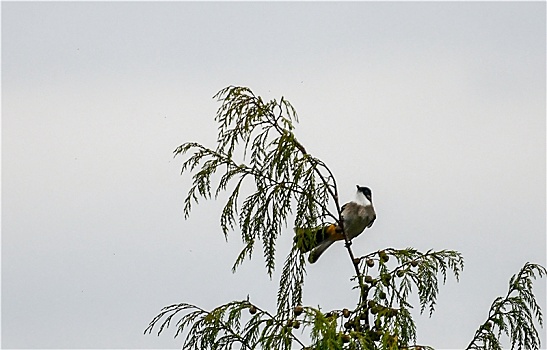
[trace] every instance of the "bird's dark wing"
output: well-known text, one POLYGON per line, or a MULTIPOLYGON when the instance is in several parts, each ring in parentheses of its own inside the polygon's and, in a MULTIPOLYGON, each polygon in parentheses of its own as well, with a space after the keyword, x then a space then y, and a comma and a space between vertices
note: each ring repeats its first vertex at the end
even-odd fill
POLYGON ((349 202, 344 204, 343 204, 341 208, 341 218, 343 222, 345 218, 344 217, 344 212, 347 207, 351 202, 349 202))

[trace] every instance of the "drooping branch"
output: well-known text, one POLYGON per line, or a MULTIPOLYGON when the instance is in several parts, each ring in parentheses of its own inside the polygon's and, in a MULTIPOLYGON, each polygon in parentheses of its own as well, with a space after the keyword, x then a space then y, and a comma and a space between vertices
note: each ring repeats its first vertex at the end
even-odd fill
POLYGON ((421 312, 428 308, 431 314, 434 310, 438 289, 439 279, 444 283, 449 272, 452 272, 457 280, 463 268, 464 262, 460 253, 448 250, 421 252, 413 248, 400 249, 386 248, 386 249, 370 253, 359 258, 359 267, 364 278, 364 283, 367 296, 367 300, 359 305, 354 313, 361 315, 365 322, 365 328, 375 326, 382 320, 382 330, 388 334, 397 334, 400 346, 409 346, 416 341, 416 328, 410 310, 413 306, 407 301, 413 287, 417 290, 421 312), (394 259, 396 263, 395 268, 390 268, 394 259), (374 316, 374 322, 369 321, 370 315, 374 316))
MULTIPOLYGON (((323 162, 309 154, 293 133, 294 127, 293 122, 299 121, 295 109, 285 98, 266 102, 252 93, 248 88, 231 86, 220 91, 214 96, 221 103, 215 119, 219 125, 216 149, 212 149, 195 142, 188 142, 174 150, 175 156, 189 154, 182 166, 182 173, 192 173, 192 184, 185 199, 184 212, 187 217, 193 205, 201 198, 217 197, 221 191, 231 191, 222 211, 220 223, 226 239, 230 231, 239 230, 244 245, 233 266, 233 272, 246 259, 251 257, 257 243, 261 243, 268 274, 272 276, 275 266, 276 242, 283 229, 288 226, 289 217, 294 215, 294 226, 311 232, 327 218, 339 223, 340 213, 336 184, 333 174, 323 162), (334 199, 338 212, 329 210, 329 202, 334 199), (215 175, 220 177, 216 189, 212 186, 215 175)), ((287 258, 280 280, 278 299, 279 313, 288 301, 292 305, 301 299, 305 270, 305 263, 299 251, 295 250, 287 258)))
POLYGON ((244 247, 234 265, 234 269, 246 258, 251 256, 255 243, 262 243, 268 274, 272 275, 275 265, 275 249, 276 241, 283 228, 287 226, 289 215, 295 214, 295 227, 315 227, 326 215, 337 220, 338 216, 328 209, 329 195, 332 184, 324 182, 317 172, 317 164, 323 164, 307 153, 302 145, 296 139, 293 133, 293 122, 298 120, 296 112, 290 103, 285 99, 264 102, 261 97, 257 97, 248 88, 238 87, 227 87, 214 96, 222 103, 215 119, 219 124, 218 141, 215 151, 196 143, 186 143, 175 149, 175 155, 181 155, 193 151, 190 157, 183 163, 182 172, 194 172, 192 185, 185 200, 184 213, 188 215, 194 202, 198 202, 198 196, 208 198, 212 196, 212 178, 220 169, 224 170, 214 194, 218 195, 220 191, 227 190, 230 183, 236 183, 221 214, 221 227, 226 237, 230 230, 240 228, 244 247), (239 201, 243 187, 243 182, 248 179, 254 185, 255 191, 239 201), (239 144, 243 157, 244 163, 236 162, 236 151, 239 144))
POLYGON ((252 350, 258 348, 262 345, 268 345, 264 348, 283 349, 292 349, 291 343, 295 342, 304 348, 304 344, 292 331, 293 325, 287 326, 287 320, 280 319, 246 300, 230 302, 208 311, 194 305, 184 303, 171 305, 163 308, 161 313, 154 318, 144 332, 150 334, 156 326, 159 334, 168 327, 175 316, 180 313, 184 313, 176 324, 177 328, 176 337, 186 332, 186 339, 182 348, 191 350, 214 349, 224 349, 229 350, 235 347, 252 350), (247 310, 251 315, 243 327, 240 321, 243 317, 242 312, 247 310))
POLYGON ((541 309, 533 293, 533 282, 536 278, 547 274, 547 270, 542 266, 536 264, 526 263, 520 271, 510 279, 508 293, 503 297, 499 297, 495 299, 490 308, 487 320, 478 329, 466 349, 485 350, 500 350, 503 348, 501 344, 500 337, 502 333, 509 337, 511 344, 511 349, 517 348, 532 349, 539 349, 540 345, 540 339, 539 334, 535 326, 535 320, 542 326, 543 324, 543 318, 541 309))

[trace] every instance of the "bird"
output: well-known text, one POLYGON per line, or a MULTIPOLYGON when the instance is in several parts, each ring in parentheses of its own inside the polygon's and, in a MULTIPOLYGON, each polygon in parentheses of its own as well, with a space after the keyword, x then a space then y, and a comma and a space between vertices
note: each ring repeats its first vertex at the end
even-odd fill
MULTIPOLYGON (((366 228, 370 228, 373 224, 376 218, 375 210, 372 201, 372 192, 370 188, 357 185, 357 190, 355 200, 344 204, 341 208, 341 217, 345 233, 349 241, 360 235, 366 228)), ((310 231, 299 228, 294 229, 296 234, 294 238, 295 243, 302 253, 310 252, 308 259, 311 264, 315 263, 324 252, 336 241, 344 240, 344 235, 341 227, 336 224, 327 224, 310 230, 311 235, 306 233, 310 231)))

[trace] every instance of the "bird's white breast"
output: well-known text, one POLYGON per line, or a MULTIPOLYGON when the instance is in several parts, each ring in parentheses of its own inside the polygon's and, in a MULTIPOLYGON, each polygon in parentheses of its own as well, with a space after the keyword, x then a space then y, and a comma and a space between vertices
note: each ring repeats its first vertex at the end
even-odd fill
POLYGON ((370 201, 363 193, 358 191, 356 195, 356 199, 355 202, 363 206, 369 206, 373 204, 370 201))

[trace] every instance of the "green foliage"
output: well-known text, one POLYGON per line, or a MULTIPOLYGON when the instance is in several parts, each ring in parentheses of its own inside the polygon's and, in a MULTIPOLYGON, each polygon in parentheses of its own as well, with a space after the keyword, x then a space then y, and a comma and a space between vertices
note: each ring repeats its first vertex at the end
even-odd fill
POLYGON ((534 323, 534 319, 542 326, 543 322, 541 309, 538 304, 532 290, 533 282, 538 274, 539 278, 547 273, 545 268, 536 264, 526 263, 519 273, 511 277, 509 284, 509 289, 505 297, 497 297, 492 304, 490 308, 488 318, 479 328, 476 332, 474 337, 466 349, 489 350, 489 349, 498 350, 503 349, 500 340, 501 334, 505 334, 510 339, 511 345, 511 349, 539 349, 540 345, 540 340, 539 335, 534 323))
POLYGON ((371 253, 360 258, 360 270, 365 277, 365 288, 367 297, 372 294, 366 305, 360 304, 360 311, 364 313, 366 322, 371 314, 376 318, 370 324, 381 322, 383 331, 397 336, 400 346, 407 346, 416 342, 416 328, 410 310, 413 306, 407 301, 413 287, 417 289, 420 302, 420 313, 428 308, 430 316, 433 312, 438 292, 439 273, 444 284, 449 269, 457 279, 464 266, 463 258, 459 252, 449 250, 420 252, 412 248, 400 250, 389 248, 381 251, 371 253), (389 268, 390 262, 389 256, 394 256, 396 263, 395 267, 389 268))
MULTIPOLYGON (((178 317, 175 336, 184 335, 183 349, 262 349, 267 350, 290 349, 365 349, 369 350, 426 349, 431 347, 416 344, 417 330, 411 312, 413 308, 408 299, 414 291, 418 295, 421 313, 427 310, 430 316, 434 312, 439 290, 439 282, 445 283, 447 276, 453 274, 457 281, 464 267, 463 258, 459 252, 448 250, 421 252, 412 248, 400 249, 388 248, 356 257, 346 237, 346 249, 356 272, 352 279, 360 292, 358 300, 341 310, 322 311, 320 307, 303 306, 303 287, 306 270, 306 260, 300 248, 314 239, 314 231, 327 222, 336 223, 343 229, 337 184, 333 173, 321 160, 310 155, 292 132, 298 117, 292 105, 285 99, 265 101, 247 88, 230 86, 220 91, 214 96, 221 104, 215 119, 219 124, 216 149, 212 149, 195 142, 184 143, 174 151, 175 156, 189 154, 182 166, 182 173, 192 173, 192 183, 184 202, 184 212, 187 217, 199 198, 216 198, 222 190, 230 193, 220 216, 220 225, 226 239, 231 231, 240 231, 243 247, 233 266, 233 272, 247 258, 251 258, 257 241, 261 243, 267 272, 271 278, 275 266, 276 242, 284 230, 294 234, 288 227, 290 219, 298 234, 282 268, 277 295, 277 310, 273 314, 247 300, 229 302, 210 311, 185 303, 167 306, 151 321, 144 333, 151 333, 156 326, 160 335, 178 317), (211 184, 218 179, 216 188, 211 184)), ((532 279, 546 273, 540 265, 527 264, 518 275, 512 278, 507 296, 494 301, 487 320, 478 330, 467 349, 501 349, 499 338, 503 333, 509 337, 513 348, 538 349, 540 339, 532 321, 536 318, 542 325, 542 314, 532 292, 532 279)))
MULTIPOLYGON (((183 349, 231 349, 235 348, 250 349, 330 349, 398 349, 429 348, 425 346, 411 345, 402 345, 396 334, 385 327, 378 327, 379 321, 373 328, 365 327, 360 318, 360 314, 346 310, 332 310, 326 313, 315 307, 301 307, 302 313, 295 313, 296 308, 291 309, 290 317, 281 317, 270 313, 246 300, 227 303, 208 312, 196 306, 184 303, 167 306, 150 323, 144 333, 151 333, 155 326, 159 326, 158 335, 170 324, 173 318, 181 312, 186 312, 176 324, 177 330, 175 337, 187 331, 183 349), (302 338, 308 338, 310 344, 306 346, 302 338), (246 321, 243 325, 242 320, 246 321)), ((377 314, 377 320, 386 320, 395 316, 391 313, 382 311, 377 314)))
POLYGON ((292 326, 274 317, 267 312, 258 308, 246 300, 244 301, 235 301, 218 307, 209 312, 193 305, 183 303, 168 306, 162 309, 161 313, 153 319, 145 332, 150 333, 155 325, 165 316, 160 326, 159 333, 166 327, 168 327, 173 317, 183 310, 188 312, 177 322, 177 331, 176 336, 185 329, 189 329, 182 349, 193 349, 197 350, 208 349, 233 349, 234 347, 244 349, 255 349, 259 348, 270 349, 291 349, 291 343, 299 341, 292 333, 292 326), (247 310, 250 312, 250 316, 244 326, 241 325, 242 312, 247 310))
POLYGON ((464 266, 464 262, 461 253, 452 250, 430 251, 422 253, 413 248, 409 248, 402 250, 398 250, 390 248, 384 251, 385 254, 392 255, 396 258, 399 265, 394 269, 390 271, 387 267, 387 263, 382 261, 380 251, 379 264, 381 276, 385 279, 390 275, 388 286, 394 291, 393 298, 398 304, 408 305, 407 298, 412 290, 412 283, 417 287, 420 304, 420 312, 423 313, 426 308, 428 308, 430 317, 432 315, 438 294, 438 274, 442 275, 442 282, 446 283, 447 271, 450 269, 458 281, 464 266), (396 282, 398 275, 403 276, 398 284, 396 282))
POLYGON ((335 187, 334 178, 322 161, 309 155, 293 134, 293 122, 298 120, 296 112, 291 103, 283 98, 266 102, 260 97, 255 96, 247 87, 228 87, 218 92, 214 97, 222 103, 218 111, 215 119, 219 124, 217 147, 213 150, 194 142, 189 142, 180 146, 174 151, 175 155, 182 155, 192 150, 193 154, 183 163, 181 172, 194 172, 192 185, 185 200, 184 212, 187 217, 191 210, 192 204, 198 202, 198 196, 212 198, 211 177, 220 170, 224 171, 214 192, 215 198, 221 191, 226 190, 232 179, 235 184, 220 217, 221 228, 227 238, 229 231, 239 226, 244 246, 233 267, 234 271, 246 258, 250 258, 256 242, 261 241, 268 273, 271 277, 275 267, 276 242, 290 215, 294 214, 295 220, 294 224, 298 227, 316 227, 321 219, 328 216, 336 220, 337 216, 328 210, 329 195, 335 187), (256 190, 239 203, 243 182, 248 179, 256 190), (244 160, 249 162, 237 163, 236 147, 239 143, 243 145, 241 152, 244 160))
POLYGON ((291 311, 290 306, 298 305, 302 304, 302 287, 304 283, 305 267, 306 262, 304 256, 295 245, 291 250, 287 257, 286 257, 279 283, 279 288, 277 296, 277 307, 278 317, 287 318, 291 311))

